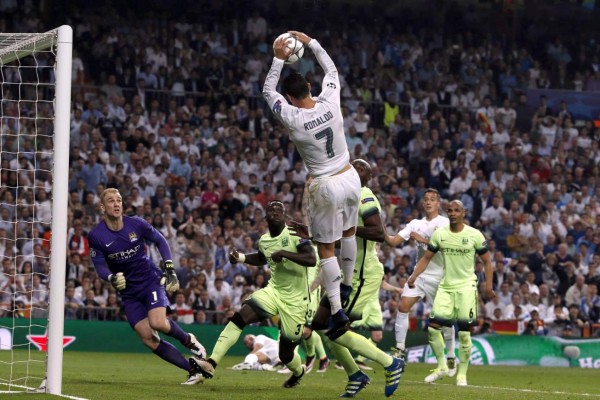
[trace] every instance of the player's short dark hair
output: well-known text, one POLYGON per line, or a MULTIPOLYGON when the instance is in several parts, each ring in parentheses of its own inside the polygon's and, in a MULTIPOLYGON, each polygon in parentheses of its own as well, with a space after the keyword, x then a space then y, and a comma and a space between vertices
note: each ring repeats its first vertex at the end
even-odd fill
POLYGON ((431 193, 435 194, 437 198, 437 200, 440 200, 441 198, 440 192, 437 189, 433 188, 427 188, 424 192, 424 194, 431 193))
POLYGON ((284 93, 297 99, 302 99, 308 97, 309 93, 308 84, 306 80, 300 73, 294 72, 287 76, 283 81, 282 89, 284 93))

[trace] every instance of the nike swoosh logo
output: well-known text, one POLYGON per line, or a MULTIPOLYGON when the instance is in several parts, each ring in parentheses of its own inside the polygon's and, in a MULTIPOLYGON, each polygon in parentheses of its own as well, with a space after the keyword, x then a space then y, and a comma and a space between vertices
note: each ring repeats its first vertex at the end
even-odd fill
POLYGON ((111 242, 107 244, 106 243, 106 247, 108 247, 114 243, 114 241, 111 242))
POLYGON ((157 301, 159 300, 152 302, 151 301, 151 305, 153 305, 159 302, 157 301))

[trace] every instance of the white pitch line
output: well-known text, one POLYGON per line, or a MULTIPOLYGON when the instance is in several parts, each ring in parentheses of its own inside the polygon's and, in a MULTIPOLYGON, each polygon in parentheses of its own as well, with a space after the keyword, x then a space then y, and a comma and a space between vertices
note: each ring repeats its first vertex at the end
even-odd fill
MULTIPOLYGON (((557 391, 546 391, 530 389, 516 388, 505 387, 489 386, 485 386, 473 385, 469 384, 466 388, 470 387, 482 389, 492 389, 508 391, 512 391, 528 393, 546 394, 553 395, 576 395, 592 397, 596 397, 600 398, 600 394, 588 393, 571 392, 557 391)), ((416 383, 426 385, 453 386, 456 385, 445 383, 427 383, 420 381, 413 381, 407 380, 403 382, 416 383)))
MULTIPOLYGON (((44 391, 38 391, 37 389, 25 386, 19 385, 9 385, 12 386, 26 389, 29 391, 27 393, 42 393, 49 394, 51 393, 47 393, 44 391)), ((62 394, 52 394, 51 395, 74 400, 88 400, 90 399, 79 397, 62 394)), ((4 390, 0 390, 0 394, 22 394, 27 392, 24 391, 18 391, 10 390, 6 391, 4 390)), ((4 383, 0 383, 0 385, 9 386, 8 384, 4 383)))

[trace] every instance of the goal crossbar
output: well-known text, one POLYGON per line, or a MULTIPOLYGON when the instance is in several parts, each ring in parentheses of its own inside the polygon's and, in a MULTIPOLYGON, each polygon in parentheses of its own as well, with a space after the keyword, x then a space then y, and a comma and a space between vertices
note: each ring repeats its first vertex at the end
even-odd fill
POLYGON ((56 44, 58 32, 56 29, 43 33, 25 33, 21 34, 9 33, 0 33, 0 65, 6 64, 29 55, 37 51, 41 51, 50 48, 56 44))

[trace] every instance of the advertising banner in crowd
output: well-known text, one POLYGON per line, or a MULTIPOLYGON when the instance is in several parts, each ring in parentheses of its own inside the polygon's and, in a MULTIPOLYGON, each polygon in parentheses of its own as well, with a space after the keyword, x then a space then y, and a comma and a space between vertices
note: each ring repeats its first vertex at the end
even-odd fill
MULTIPOLYGON (((600 368, 600 339, 568 340, 556 337, 527 336, 483 335, 472 337, 473 345, 470 362, 477 365, 559 366, 563 367, 600 368)), ((419 362, 436 363, 435 358, 428 344, 409 348, 407 354, 407 362, 419 362)))

